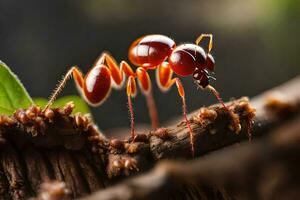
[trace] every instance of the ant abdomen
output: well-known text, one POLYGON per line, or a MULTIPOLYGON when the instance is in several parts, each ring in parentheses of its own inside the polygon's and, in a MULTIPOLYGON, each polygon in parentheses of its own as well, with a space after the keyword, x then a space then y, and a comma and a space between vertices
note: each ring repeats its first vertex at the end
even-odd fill
POLYGON ((162 63, 169 56, 176 45, 174 41, 168 37, 163 35, 149 35, 141 37, 133 42, 129 49, 129 54, 128 52, 129 59, 134 65, 149 68, 154 68, 162 63))
POLYGON ((88 103, 93 106, 97 106, 104 102, 108 95, 109 95, 111 88, 111 75, 110 71, 106 66, 102 65, 100 65, 93 67, 86 75, 84 81, 83 87, 82 88, 84 95, 83 95, 88 103))

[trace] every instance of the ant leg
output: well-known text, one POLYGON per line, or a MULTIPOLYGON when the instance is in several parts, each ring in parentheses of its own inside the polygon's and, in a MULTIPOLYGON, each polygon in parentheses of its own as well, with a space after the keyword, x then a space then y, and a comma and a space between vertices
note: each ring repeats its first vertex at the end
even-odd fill
POLYGON ((101 53, 96 59, 93 65, 91 66, 104 65, 106 62, 106 56, 110 54, 109 53, 105 51, 101 53))
POLYGON ((231 125, 230 125, 232 129, 235 133, 239 133, 241 129, 240 120, 238 116, 239 115, 237 115, 231 110, 227 107, 220 96, 219 92, 213 87, 213 86, 210 85, 206 86, 206 88, 207 89, 213 93, 216 97, 225 110, 230 116, 232 121, 231 120, 231 125))
POLYGON ((157 68, 156 73, 156 77, 157 83, 159 87, 162 91, 168 91, 174 83, 176 84, 178 92, 181 98, 182 102, 183 113, 184 119, 186 123, 189 130, 189 132, 191 148, 192 155, 194 156, 195 152, 194 145, 194 137, 192 129, 190 125, 190 123, 187 117, 186 101, 185 97, 185 93, 184 88, 179 78, 176 78, 172 79, 172 76, 173 72, 168 63, 166 61, 159 66, 157 68))
POLYGON ((137 90, 136 86, 136 82, 134 76, 130 76, 128 79, 127 84, 127 92, 128 106, 130 115, 131 123, 131 134, 132 140, 135 136, 134 119, 134 113, 131 98, 136 96, 137 90))
POLYGON ((147 103, 148 110, 149 112, 149 117, 150 115, 152 129, 156 130, 157 129, 159 128, 159 122, 158 113, 155 101, 153 95, 152 91, 151 91, 146 95, 145 95, 147 103))
POLYGON ((185 97, 185 93, 184 88, 179 78, 175 78, 175 82, 177 87, 178 92, 182 100, 183 115, 186 122, 186 124, 189 130, 190 142, 191 146, 192 156, 194 157, 195 152, 194 145, 194 135, 189 121, 187 117, 186 101, 185 97))
POLYGON ((151 124, 153 129, 157 129, 159 126, 159 121, 158 117, 157 110, 153 96, 151 86, 151 82, 150 78, 148 74, 144 68, 140 67, 136 70, 136 72, 135 74, 129 64, 125 61, 122 61, 120 64, 120 71, 127 75, 128 76, 133 76, 138 78, 138 82, 142 92, 146 98, 148 109, 151 121, 151 124))
POLYGON ((204 38, 209 38, 208 49, 208 53, 210 53, 212 49, 213 45, 213 35, 211 34, 202 34, 196 39, 195 43, 198 45, 204 38))
MULTIPOLYGON (((113 81, 113 87, 120 89, 122 86, 125 80, 125 75, 134 77, 138 76, 139 80, 139 83, 144 95, 146 96, 147 103, 151 120, 153 129, 157 129, 159 125, 158 120, 157 112, 154 100, 151 91, 151 83, 150 78, 148 74, 145 69, 141 70, 141 69, 136 73, 135 74, 129 64, 125 61, 120 62, 120 69, 117 64, 115 60, 112 56, 107 53, 103 53, 99 58, 96 64, 107 64, 107 65, 110 70, 113 81)), ((129 97, 133 95, 129 95, 128 100, 129 107, 132 124, 132 135, 134 135, 134 118, 131 99, 132 98, 129 97)), ((133 84, 136 88, 135 84, 136 85, 134 78, 132 79, 134 80, 128 80, 128 84, 133 84)), ((137 91, 132 92, 135 94, 136 92, 137 91)), ((128 90, 128 86, 127 84, 127 88, 128 90)))
MULTIPOLYGON (((111 55, 107 53, 103 53, 104 61, 105 61, 107 65, 110 70, 113 82, 112 83, 112 87, 114 87, 116 89, 121 89, 123 87, 125 80, 125 74, 119 67, 115 60, 111 55)), ((130 67, 129 64, 128 66, 130 67)))
POLYGON ((219 93, 213 86, 209 85, 207 85, 206 88, 211 92, 212 92, 219 102, 228 113, 229 111, 229 110, 227 106, 226 106, 219 93))
POLYGON ((56 88, 50 97, 48 102, 43 111, 45 111, 53 104, 57 97, 64 87, 68 79, 73 75, 75 80, 76 85, 79 91, 81 92, 84 81, 82 74, 79 69, 75 66, 73 66, 63 77, 63 78, 58 84, 56 88))
POLYGON ((157 84, 161 91, 166 92, 171 88, 171 81, 173 73, 173 71, 170 67, 168 62, 164 62, 159 66, 157 67, 156 72, 156 80, 157 84))
POLYGON ((123 60, 122 62, 121 60, 120 67, 120 71, 122 72, 129 77, 130 76, 134 76, 136 75, 130 66, 127 62, 123 60))
POLYGON ((150 77, 145 68, 139 67, 138 69, 137 67, 136 73, 138 80, 139 86, 142 92, 146 98, 148 108, 152 126, 153 129, 157 129, 159 126, 159 121, 158 117, 157 110, 153 96, 152 91, 152 86, 150 77))

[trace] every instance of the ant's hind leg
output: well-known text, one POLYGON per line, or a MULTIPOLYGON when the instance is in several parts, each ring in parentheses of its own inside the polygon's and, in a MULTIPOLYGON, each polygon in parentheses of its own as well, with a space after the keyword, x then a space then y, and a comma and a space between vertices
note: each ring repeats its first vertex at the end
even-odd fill
POLYGON ((122 89, 123 86, 125 81, 125 75, 119 67, 115 59, 107 52, 104 52, 100 54, 94 63, 93 67, 94 66, 100 65, 104 65, 108 67, 110 71, 112 80, 112 87, 116 89, 122 89))
POLYGON ((212 49, 213 45, 213 35, 211 34, 202 34, 196 39, 195 43, 198 45, 204 38, 209 38, 208 49, 208 53, 210 53, 212 49))
POLYGON ((53 92, 49 99, 48 103, 47 104, 43 110, 44 111, 46 111, 54 102, 64 87, 68 79, 73 75, 76 85, 79 91, 81 92, 84 81, 82 74, 78 68, 76 67, 78 66, 73 66, 68 71, 63 77, 63 78, 58 84, 56 88, 53 92))
MULTIPOLYGON (((111 75, 113 81, 112 82, 112 87, 116 89, 122 89, 123 86, 125 81, 125 74, 118 65, 116 61, 111 55, 107 53, 103 53, 102 55, 104 58, 105 63, 108 67, 110 69, 111 75)), ((130 69, 130 66, 129 67, 130 69)))
POLYGON ((78 68, 74 67, 72 73, 76 86, 79 92, 81 93, 82 91, 83 86, 84 82, 84 78, 81 71, 78 68))

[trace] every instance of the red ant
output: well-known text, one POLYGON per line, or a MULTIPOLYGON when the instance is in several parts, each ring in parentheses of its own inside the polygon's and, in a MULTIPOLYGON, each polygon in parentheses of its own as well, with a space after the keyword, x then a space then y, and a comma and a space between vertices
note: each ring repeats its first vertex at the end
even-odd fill
POLYGON ((158 120, 156 108, 152 95, 151 88, 151 81, 147 70, 152 70, 156 69, 156 80, 159 87, 162 91, 167 91, 175 84, 182 100, 183 110, 183 115, 190 133, 189 135, 190 139, 192 153, 194 154, 194 145, 193 132, 187 117, 185 93, 182 83, 178 77, 172 78, 173 72, 180 76, 185 76, 192 75, 196 83, 202 88, 206 88, 212 91, 224 108, 228 110, 217 91, 209 84, 210 72, 214 71, 215 61, 210 53, 213 46, 213 34, 201 34, 196 40, 195 44, 183 44, 176 47, 175 42, 167 36, 161 35, 148 35, 141 37, 133 42, 129 49, 129 60, 139 68, 134 71, 126 61, 122 61, 119 67, 113 57, 107 53, 103 53, 97 60, 88 73, 84 77, 76 66, 72 67, 67 73, 60 84, 54 92, 44 110, 50 107, 62 89, 67 79, 73 75, 78 89, 86 101, 93 106, 98 106, 103 103, 108 96, 112 87, 119 89, 122 87, 125 80, 125 75, 128 76, 127 85, 127 93, 131 122, 131 137, 135 138, 134 120, 134 116, 131 99, 137 94, 136 77, 142 92, 146 97, 153 129, 158 129, 158 120), (209 38, 208 49, 207 54, 203 48, 197 45, 205 38, 209 38))

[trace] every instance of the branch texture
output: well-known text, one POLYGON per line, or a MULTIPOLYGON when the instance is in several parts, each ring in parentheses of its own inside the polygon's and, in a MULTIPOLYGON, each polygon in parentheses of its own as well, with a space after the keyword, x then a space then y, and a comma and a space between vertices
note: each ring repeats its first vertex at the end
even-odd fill
MULTIPOLYGON (((124 141, 116 140, 109 140, 100 132, 89 116, 83 116, 79 114, 71 115, 74 105, 70 103, 63 108, 48 109, 43 113, 39 107, 33 106, 25 110, 17 110, 13 116, 0 116, 0 199, 26 199, 33 196, 42 199, 47 196, 56 197, 49 194, 66 194, 64 198, 77 198, 105 188, 118 182, 130 175, 134 175, 152 168, 156 162, 162 159, 192 159, 188 130, 184 121, 166 128, 161 128, 157 130, 142 134, 124 141), (51 181, 59 181, 51 187, 51 181)), ((232 113, 225 112, 220 106, 216 105, 200 109, 191 114, 189 118, 194 132, 196 157, 206 154, 210 152, 242 141, 256 138, 269 133, 287 120, 294 119, 300 112, 300 93, 299 88, 300 76, 282 86, 274 89, 251 100, 243 98, 227 103, 232 113)))
POLYGON ((159 164, 147 174, 127 180, 117 185, 96 193, 82 200, 94 200, 98 199, 109 200, 114 199, 114 200, 163 199, 299 199, 300 191, 300 179, 299 166, 300 157, 298 152, 300 151, 300 117, 298 119, 282 127, 275 131, 267 138, 251 143, 244 143, 239 146, 234 146, 224 150, 215 152, 200 159, 187 163, 170 161, 166 161, 159 164))

